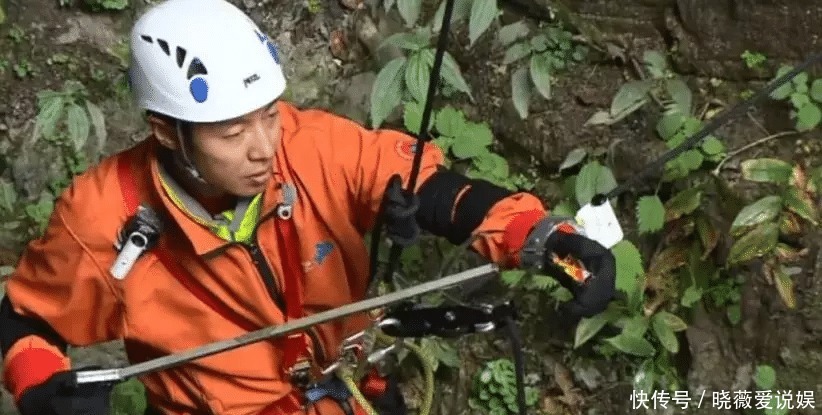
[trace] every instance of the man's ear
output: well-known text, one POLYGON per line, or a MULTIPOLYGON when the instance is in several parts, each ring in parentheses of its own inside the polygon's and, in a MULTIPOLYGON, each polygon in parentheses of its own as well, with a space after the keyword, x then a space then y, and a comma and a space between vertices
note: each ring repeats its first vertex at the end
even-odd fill
POLYGON ((167 120, 150 113, 147 118, 148 123, 153 135, 155 136, 161 145, 169 149, 174 150, 178 149, 179 143, 175 125, 167 120))

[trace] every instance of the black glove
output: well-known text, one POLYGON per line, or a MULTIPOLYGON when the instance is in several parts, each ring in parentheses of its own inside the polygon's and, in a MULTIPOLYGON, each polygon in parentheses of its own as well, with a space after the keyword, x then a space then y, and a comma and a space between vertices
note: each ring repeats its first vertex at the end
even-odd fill
POLYGON ((23 393, 17 405, 21 415, 108 415, 110 411, 110 395, 114 384, 109 382, 102 382, 82 384, 76 384, 76 372, 80 370, 88 370, 93 368, 86 368, 69 371, 63 371, 55 374, 42 384, 32 387, 23 393))
POLYGON ((535 267, 554 277, 573 294, 574 299, 561 305, 560 312, 576 322, 583 317, 590 317, 604 311, 615 294, 616 266, 612 252, 597 242, 582 235, 568 222, 562 222, 550 217, 540 221, 530 233, 521 254, 521 262, 524 268, 535 267), (560 266, 563 262, 567 266, 560 266))

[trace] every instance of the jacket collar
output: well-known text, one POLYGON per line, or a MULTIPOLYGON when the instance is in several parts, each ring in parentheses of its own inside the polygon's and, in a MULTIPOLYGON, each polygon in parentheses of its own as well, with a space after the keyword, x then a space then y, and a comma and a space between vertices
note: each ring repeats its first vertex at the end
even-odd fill
MULTIPOLYGON (((221 238, 206 226, 197 222, 179 208, 165 190, 161 180, 165 180, 169 184, 185 199, 191 199, 165 170, 159 159, 159 146, 156 147, 149 161, 153 190, 159 197, 172 220, 178 224, 198 255, 205 255, 224 247, 230 243, 221 238)), ((283 146, 293 135, 297 131, 296 109, 293 105, 279 100, 276 104, 280 113, 282 134, 275 157, 276 171, 263 193, 263 197, 260 218, 270 215, 283 200, 281 189, 288 175, 284 171, 287 167, 283 146)))

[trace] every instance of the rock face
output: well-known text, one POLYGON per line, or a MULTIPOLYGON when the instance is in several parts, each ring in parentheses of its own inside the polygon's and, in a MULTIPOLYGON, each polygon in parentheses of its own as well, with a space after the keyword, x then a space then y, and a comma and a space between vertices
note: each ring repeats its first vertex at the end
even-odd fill
POLYGON ((822 44, 822 3, 812 0, 631 0, 615 2, 606 0, 561 0, 553 2, 543 1, 539 3, 555 3, 566 6, 573 18, 599 31, 604 38, 623 41, 629 48, 640 49, 664 46, 675 48, 680 70, 725 79, 748 79, 763 75, 745 68, 739 56, 747 50, 764 54, 768 59, 767 65, 771 70, 783 62, 798 62, 819 51, 822 44))

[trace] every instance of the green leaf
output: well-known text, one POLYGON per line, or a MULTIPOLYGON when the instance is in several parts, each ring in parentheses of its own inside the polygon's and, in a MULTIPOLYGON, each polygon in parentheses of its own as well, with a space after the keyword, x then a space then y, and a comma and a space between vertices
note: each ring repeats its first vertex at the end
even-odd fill
POLYGON ((63 96, 59 95, 43 94, 45 95, 38 94, 38 104, 39 110, 36 121, 36 126, 40 133, 45 137, 52 137, 54 134, 60 120, 62 118, 67 101, 63 96))
POLYGON ((602 165, 596 161, 591 161, 583 166, 576 180, 575 187, 575 193, 577 201, 581 207, 591 201, 596 194, 604 194, 616 187, 616 181, 610 169, 602 165))
POLYGON ((795 76, 791 81, 797 89, 802 86, 807 86, 807 83, 809 79, 808 73, 806 72, 801 72, 795 76))
POLYGON ((706 137, 701 146, 702 150, 705 154, 713 156, 721 154, 725 152, 725 147, 723 143, 717 138, 713 136, 708 136, 710 137, 706 137))
POLYGON ((584 160, 587 154, 586 150, 582 148, 578 148, 571 151, 566 157, 559 167, 559 171, 575 166, 584 160))
POLYGON ((15 189, 13 184, 6 181, 7 180, 0 179, 0 207, 4 211, 10 213, 14 211, 14 207, 17 201, 17 193, 15 189))
POLYGON ((741 307, 737 304, 732 304, 727 307, 726 312, 728 319, 732 325, 737 325, 741 320, 741 307))
POLYGON ((470 46, 473 46, 478 39, 488 28, 496 18, 499 12, 496 0, 473 0, 469 21, 469 34, 470 46))
POLYGON ((815 187, 817 192, 822 193, 822 165, 816 167, 811 171, 810 176, 810 181, 814 184, 810 187, 815 187))
POLYGON ((516 41, 528 35, 530 30, 524 19, 504 26, 502 26, 498 32, 497 39, 501 46, 507 46, 516 41))
POLYGON ((506 270, 501 273, 501 278, 502 282, 506 284, 507 286, 512 287, 517 286, 522 280, 526 273, 526 271, 517 269, 513 269, 511 270, 506 270))
POLYGON ((624 239, 610 249, 615 258, 616 266, 616 288, 631 296, 637 289, 638 285, 638 277, 644 274, 644 268, 641 254, 632 242, 624 239))
POLYGON ((382 48, 391 45, 404 49, 412 51, 417 51, 427 47, 430 40, 428 36, 421 32, 399 32, 388 37, 380 43, 378 48, 382 48))
POLYGON ((653 86, 653 82, 646 80, 639 81, 632 81, 625 84, 620 88, 613 100, 611 105, 610 112, 613 117, 625 111, 641 101, 647 100, 647 95, 653 86))
POLYGON ((643 55, 643 60, 647 68, 654 78, 660 78, 664 76, 664 71, 667 67, 667 63, 666 59, 664 55, 658 51, 648 50, 643 55))
POLYGON ((556 216, 572 218, 574 217, 577 210, 573 203, 569 200, 563 200, 558 203, 554 205, 551 211, 552 215, 556 216))
POLYGON ((477 156, 487 151, 484 146, 467 136, 462 136, 456 138, 451 147, 451 151, 457 159, 469 159, 477 156))
POLYGON ((688 327, 686 323, 679 317, 665 310, 657 312, 654 316, 654 318, 663 321, 672 331, 677 332, 686 330, 688 327))
POLYGON ((556 279, 550 276, 542 275, 533 275, 528 288, 532 290, 545 291, 549 289, 557 287, 559 284, 556 279))
POLYGON ((484 149, 480 154, 474 157, 472 161, 472 165, 476 171, 481 176, 490 174, 495 168, 495 159, 492 154, 488 149, 484 149))
POLYGON ((406 129, 414 134, 418 134, 421 126, 422 120, 423 104, 416 101, 409 101, 404 104, 404 125, 406 129))
MULTIPOLYGON (((447 136, 441 136, 431 141, 444 153, 448 153, 455 140, 453 137, 447 136)), ((446 159, 446 164, 448 161, 446 159)))
POLYGON ((512 99, 515 107, 521 119, 527 118, 530 99, 531 97, 531 85, 529 81, 528 68, 522 67, 513 72, 511 77, 512 93, 512 99))
POLYGON ((627 336, 636 337, 642 337, 647 332, 649 325, 649 320, 642 315, 635 315, 632 317, 623 317, 618 320, 618 324, 622 325, 622 334, 627 336))
POLYGON ((702 192, 700 188, 696 187, 691 187, 677 194, 665 203, 665 222, 677 219, 684 215, 689 214, 699 207, 701 200, 702 192))
POLYGON ((466 121, 463 112, 456 109, 450 106, 446 106, 437 113, 435 125, 438 132, 442 135, 450 136, 454 137, 460 134, 461 130, 465 127, 466 121))
POLYGON ((653 233, 663 228, 665 216, 665 207, 657 194, 651 196, 643 196, 638 200, 636 212, 638 223, 638 229, 640 234, 653 233))
POLYGON ((778 241, 779 225, 773 221, 756 227, 751 231, 740 238, 733 244, 728 255, 727 261, 729 265, 741 263, 766 254, 770 252, 775 248, 778 241))
POLYGON ((775 371, 771 366, 767 365, 758 365, 755 372, 754 377, 754 381, 759 388, 763 389, 770 389, 774 387, 776 382, 776 375, 775 371))
MULTIPOLYGON (((531 38, 529 42, 532 48, 536 52, 541 52, 545 51, 548 47, 549 40, 545 34, 540 34, 531 38)), ((546 57, 553 59, 552 53, 545 53, 546 57)), ((550 62, 548 62, 549 66, 550 68, 550 62)))
POLYGON ((405 69, 405 83, 408 90, 417 102, 424 102, 426 98, 429 85, 430 69, 423 54, 425 51, 412 54, 408 60, 405 69))
POLYGON ((546 99, 551 99, 551 67, 547 60, 546 54, 535 54, 531 56, 529 68, 531 77, 538 92, 546 99))
POLYGON ((463 76, 459 67, 455 59, 446 51, 443 56, 442 68, 442 78, 455 89, 468 95, 471 100, 473 100, 470 88, 463 76))
POLYGON ((614 337, 604 340, 622 352, 633 355, 645 357, 652 356, 656 353, 656 351, 651 343, 641 337, 637 337, 621 334, 614 337))
POLYGON ((490 153, 490 159, 492 160, 493 166, 490 172, 495 178, 502 179, 509 177, 509 166, 507 160, 503 157, 497 154, 490 153))
POLYGON ((407 27, 413 27, 417 21, 420 15, 421 6, 422 0, 401 0, 397 2, 398 11, 405 22, 407 27))
POLYGON ((678 158, 682 164, 688 171, 692 171, 698 169, 702 164, 704 160, 704 156, 697 150, 692 149, 684 152, 678 158))
POLYGON ((785 267, 780 265, 773 269, 773 274, 775 285, 780 296, 786 306, 792 309, 796 307, 796 303, 794 285, 790 275, 785 271, 785 267))
MULTIPOLYGON (((454 6, 451 18, 451 23, 459 21, 468 17, 469 16, 472 0, 456 0, 454 6)), ((439 3, 440 4, 430 24, 433 31, 438 33, 442 26, 446 2, 444 1, 439 3)))
POLYGON ((492 144, 493 140, 493 133, 487 124, 483 123, 465 122, 461 131, 456 135, 458 136, 474 142, 479 146, 486 147, 492 144))
POLYGON ((527 56, 531 53, 531 45, 525 42, 520 42, 514 44, 506 50, 503 60, 503 63, 507 65, 515 62, 527 56))
POLYGON ((612 318, 612 314, 610 314, 606 311, 589 318, 582 318, 578 324, 575 331, 574 349, 578 348, 596 335, 612 318))
POLYGON ((791 164, 782 160, 771 158, 761 158, 757 159, 751 159, 743 161, 740 166, 742 173, 744 179, 756 182, 767 182, 779 184, 786 184, 791 176, 792 172, 792 168, 791 164))
POLYGON ((610 114, 608 111, 596 111, 584 124, 584 126, 597 125, 609 125, 613 124, 617 122, 610 114))
POLYGON ((810 97, 804 93, 799 93, 798 92, 791 94, 790 99, 793 106, 798 109, 803 107, 811 102, 810 97))
POLYGON ((92 126, 94 127, 94 132, 97 139, 97 145, 98 149, 102 149, 106 142, 107 138, 107 133, 104 114, 102 112, 99 107, 90 101, 86 100, 85 102, 87 111, 88 111, 92 126))
POLYGON ((817 225, 817 221, 818 213, 813 199, 803 191, 798 189, 795 187, 789 187, 784 193, 784 202, 786 207, 791 211, 815 225, 817 225))
POLYGON ((702 289, 695 286, 689 286, 683 293, 681 300, 681 305, 689 308, 698 301, 702 298, 703 293, 702 289))
POLYGON ((642 363, 632 379, 632 388, 636 391, 644 391, 648 396, 652 396, 655 383, 656 383, 656 371, 654 365, 654 359, 649 358, 642 363))
POLYGON ((749 205, 745 206, 736 216, 731 226, 731 233, 734 234, 748 227, 760 224, 768 221, 772 221, 780 214, 782 207, 782 197, 778 195, 766 196, 749 205))
POLYGON ((406 57, 399 57, 388 62, 385 66, 378 74, 372 87, 371 100, 371 110, 372 124, 374 128, 378 128, 395 107, 400 103, 402 95, 403 75, 403 69, 406 62, 406 57))
MULTIPOLYGON (((770 97, 775 100, 782 100, 788 98, 794 89, 791 82, 787 82, 779 87, 770 94, 770 97)), ((777 71, 774 79, 778 78, 786 74, 794 68, 786 65, 782 65, 777 71)))
POLYGON ((818 103, 822 103, 822 78, 817 79, 812 83, 809 94, 812 99, 818 103))
POLYGON ((796 127, 797 131, 803 132, 808 131, 816 127, 822 120, 822 110, 815 104, 809 102, 800 108, 797 113, 796 120, 797 118, 796 127))
POLYGON ((657 124, 656 127, 657 132, 662 139, 667 141, 682 127, 687 117, 683 114, 676 111, 667 111, 660 119, 657 124))
POLYGON ((70 139, 74 147, 75 151, 80 151, 87 141, 90 133, 91 125, 85 110, 75 103, 71 103, 68 105, 67 116, 67 125, 70 139))
POLYGON ((683 114, 691 114, 692 98, 692 93, 687 84, 680 78, 666 79, 666 88, 669 94, 675 103, 678 110, 683 114))
POLYGON ((658 318, 658 314, 652 318, 652 328, 657 338, 663 346, 671 353, 678 353, 679 349, 679 343, 674 332, 662 318, 658 318))

